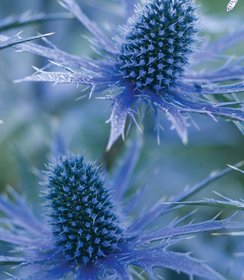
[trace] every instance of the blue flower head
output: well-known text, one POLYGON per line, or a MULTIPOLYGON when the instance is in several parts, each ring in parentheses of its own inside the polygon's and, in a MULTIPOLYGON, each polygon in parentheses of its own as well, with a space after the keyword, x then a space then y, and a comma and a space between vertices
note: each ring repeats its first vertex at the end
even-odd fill
POLYGON ((185 65, 188 63, 189 55, 192 51, 192 45, 194 37, 196 16, 194 14, 194 5, 192 1, 169 1, 171 0, 159 1, 144 1, 143 5, 136 10, 135 14, 124 28, 124 34, 120 51, 118 68, 124 79, 133 84, 135 90, 141 91, 149 89, 159 94, 163 94, 163 89, 168 89, 174 86, 178 78, 182 75, 185 65))
MULTIPOLYGON (((244 91, 243 80, 244 69, 240 59, 228 56, 225 51, 237 42, 241 41, 243 33, 239 31, 216 42, 205 43, 209 40, 198 41, 196 33, 197 29, 201 29, 197 22, 196 7, 195 2, 191 0, 142 0, 139 6, 134 6, 135 0, 122 0, 127 10, 126 15, 130 17, 125 19, 125 25, 115 31, 109 36, 94 22, 90 20, 74 0, 61 0, 60 3, 68 10, 73 13, 92 35, 91 43, 98 53, 98 59, 82 59, 59 50, 56 46, 46 47, 30 43, 21 44, 17 46, 18 49, 46 57, 56 65, 60 70, 55 72, 40 69, 30 77, 22 79, 26 81, 46 81, 56 83, 78 84, 90 89, 89 96, 109 92, 104 98, 113 101, 112 113, 109 120, 111 124, 111 131, 108 150, 119 136, 123 136, 128 116, 136 123, 145 116, 142 106, 151 110, 155 116, 155 128, 159 137, 161 126, 159 112, 163 112, 165 117, 171 122, 173 127, 181 137, 183 143, 187 143, 187 128, 191 120, 192 113, 202 114, 213 118, 220 117, 234 121, 242 129, 240 122, 244 120, 243 104, 233 95, 244 91), (211 62, 221 62, 221 66, 212 67, 211 62), (211 64, 211 69, 206 69, 206 63, 211 64)), ((110 30, 114 30, 113 25, 110 30)), ((5 40, 1 36, 0 40, 5 40)))
POLYGON ((51 165, 48 174, 48 181, 46 186, 47 192, 45 196, 49 210, 49 222, 52 227, 52 233, 55 238, 55 242, 58 249, 66 259, 79 263, 85 266, 89 264, 96 263, 97 259, 103 258, 110 253, 118 250, 119 244, 123 242, 123 231, 120 225, 116 210, 111 201, 109 192, 106 188, 106 184, 99 168, 93 164, 86 162, 82 156, 74 156, 61 160, 57 165, 51 165))
MULTIPOLYGON (((128 280, 141 271, 149 279, 157 279, 155 268, 166 268, 187 274, 191 277, 198 276, 204 279, 220 280, 224 278, 204 263, 192 257, 187 253, 178 252, 173 246, 184 241, 187 236, 193 234, 231 229, 240 229, 240 223, 234 221, 232 217, 223 220, 212 219, 198 223, 186 222, 194 213, 190 213, 163 225, 158 218, 180 207, 173 203, 165 204, 159 201, 147 210, 136 215, 134 210, 141 204, 145 189, 141 189, 135 194, 125 199, 125 195, 129 188, 129 182, 139 151, 137 144, 133 144, 121 165, 110 180, 106 180, 103 172, 95 163, 86 161, 83 157, 74 155, 63 157, 55 164, 49 165, 47 174, 47 180, 43 185, 44 191, 42 196, 45 201, 40 209, 42 217, 35 215, 24 199, 14 191, 10 190, 11 199, 0 195, 0 211, 5 217, 0 219, 0 241, 6 242, 13 246, 12 255, 6 255, 0 256, 0 264, 12 266, 11 274, 15 274, 14 279, 57 280, 67 279, 88 280, 128 280)), ((230 169, 212 174, 206 179, 172 198, 171 202, 184 203, 184 200, 204 187, 210 182, 230 171, 230 169)))

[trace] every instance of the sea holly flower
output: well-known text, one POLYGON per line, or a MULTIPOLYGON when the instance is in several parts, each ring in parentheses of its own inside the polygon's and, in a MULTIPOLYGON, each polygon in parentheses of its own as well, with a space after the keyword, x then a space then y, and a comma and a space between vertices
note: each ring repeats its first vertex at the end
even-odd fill
POLYGON ((243 103, 232 94, 244 92, 243 79, 244 70, 240 60, 224 55, 224 51, 242 38, 242 31, 214 43, 204 44, 197 43, 197 30, 199 25, 194 0, 142 0, 140 4, 134 7, 134 1, 123 0, 129 17, 125 19, 125 24, 109 37, 95 22, 90 20, 74 0, 61 0, 60 3, 69 11, 74 14, 92 35, 91 44, 97 51, 99 59, 84 59, 71 55, 60 50, 56 46, 47 47, 36 45, 31 43, 19 45, 18 49, 46 57, 58 67, 61 71, 53 72, 39 69, 31 76, 24 79, 26 81, 46 81, 55 83, 64 83, 81 85, 86 89, 90 89, 89 96, 105 93, 104 99, 112 100, 113 104, 111 118, 111 131, 108 150, 119 136, 123 136, 128 117, 136 123, 145 116, 145 110, 141 110, 141 107, 152 110, 155 116, 155 128, 159 137, 161 125, 159 112, 163 112, 164 116, 172 123, 172 128, 176 129, 183 142, 187 143, 187 128, 191 120, 192 113, 202 114, 213 118, 222 117, 227 120, 232 120, 242 129, 240 124, 244 119, 243 103), (206 62, 210 63, 221 58, 222 65, 219 67, 207 69, 205 63, 204 68, 199 66, 206 62))
POLYGON ((137 193, 129 197, 125 195, 130 187, 130 178, 138 156, 139 146, 134 142, 122 163, 117 169, 110 180, 96 163, 85 160, 83 156, 70 155, 61 157, 57 163, 49 165, 46 174, 46 181, 43 185, 43 194, 44 204, 40 210, 42 217, 36 216, 23 198, 13 190, 10 190, 11 199, 5 196, 0 197, 0 210, 3 215, 1 219, 0 240, 14 246, 13 255, 4 255, 0 257, 0 264, 12 266, 11 274, 17 275, 18 279, 60 279, 79 279, 86 280, 109 279, 133 279, 133 275, 143 272, 150 279, 157 279, 157 272, 154 268, 166 268, 187 274, 191 277, 198 276, 202 278, 215 280, 224 278, 205 263, 192 257, 187 253, 178 252, 173 246, 184 241, 188 235, 206 232, 218 232, 239 228, 240 224, 231 217, 223 220, 215 219, 194 223, 187 223, 187 219, 191 218, 195 212, 190 213, 163 225, 156 223, 157 219, 175 210, 175 202, 181 202, 203 188, 209 183, 231 171, 231 168, 212 174, 206 179, 172 198, 173 203, 165 204, 159 201, 146 211, 135 216, 135 209, 141 203, 145 188, 140 188, 137 193))

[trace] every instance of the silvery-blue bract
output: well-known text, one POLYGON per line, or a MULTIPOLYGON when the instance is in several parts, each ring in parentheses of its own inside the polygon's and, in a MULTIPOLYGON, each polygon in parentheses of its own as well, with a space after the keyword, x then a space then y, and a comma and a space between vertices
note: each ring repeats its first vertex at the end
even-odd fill
POLYGON ((190 254, 177 251, 173 246, 181 243, 190 235, 199 233, 217 231, 240 228, 240 223, 235 221, 233 217, 225 219, 211 219, 203 222, 187 223, 188 219, 193 217, 195 210, 162 226, 157 219, 180 207, 175 203, 182 203, 189 197, 203 188, 209 183, 229 172, 231 168, 212 174, 206 179, 192 187, 176 195, 166 204, 159 201, 144 211, 135 216, 135 208, 140 205, 146 189, 141 187, 134 195, 125 197, 130 185, 130 178, 138 156, 139 146, 134 144, 110 180, 105 175, 103 171, 95 163, 85 160, 83 156, 62 156, 57 163, 48 165, 42 196, 45 202, 40 210, 42 218, 36 216, 23 198, 13 190, 9 192, 11 199, 4 196, 0 196, 0 209, 2 216, 0 223, 0 240, 9 244, 14 249, 12 254, 0 256, 0 266, 7 265, 12 267, 10 279, 18 279, 53 280, 57 279, 104 280, 122 280, 131 279, 141 271, 150 279, 157 279, 157 268, 165 268, 184 273, 191 277, 196 276, 205 279, 219 280, 224 278, 205 263, 190 256, 190 254))

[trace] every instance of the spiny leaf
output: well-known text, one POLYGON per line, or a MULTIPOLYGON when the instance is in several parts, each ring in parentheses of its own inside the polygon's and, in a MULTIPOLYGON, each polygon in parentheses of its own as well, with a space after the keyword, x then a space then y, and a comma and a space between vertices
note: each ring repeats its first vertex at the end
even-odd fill
POLYGON ((201 200, 192 201, 180 202, 170 202, 171 206, 172 204, 181 205, 185 205, 204 206, 209 206, 213 207, 226 208, 234 210, 244 210, 244 202, 240 201, 230 200, 225 200, 207 199, 203 199, 201 200))
POLYGON ((1 40, 1 36, 0 39, 0 50, 17 45, 21 43, 23 43, 38 39, 49 36, 55 34, 53 33, 46 33, 48 34, 43 34, 26 38, 21 38, 18 34, 5 40, 1 40))
MULTIPOLYGON (((175 196, 168 202, 167 203, 160 201, 155 205, 143 216, 139 219, 133 224, 132 228, 137 228, 144 227, 150 223, 153 219, 155 219, 161 215, 168 213, 170 211, 175 209, 174 205, 176 202, 179 203, 183 202, 187 199, 189 198, 203 189, 211 183, 224 176, 232 172, 233 172, 233 168, 228 167, 220 171, 215 171, 211 173, 208 177, 196 184, 191 187, 186 189, 175 196)), ((240 168, 244 165, 244 161, 241 162, 235 165, 235 167, 240 168)))

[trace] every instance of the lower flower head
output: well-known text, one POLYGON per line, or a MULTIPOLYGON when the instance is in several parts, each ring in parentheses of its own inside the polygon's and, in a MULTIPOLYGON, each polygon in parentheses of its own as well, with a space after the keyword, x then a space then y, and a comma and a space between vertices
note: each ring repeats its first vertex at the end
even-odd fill
POLYGON ((104 185, 106 184, 101 170, 93 164, 85 161, 82 156, 74 156, 72 157, 62 158, 59 163, 50 166, 48 174, 47 191, 46 198, 48 202, 49 210, 49 220, 52 227, 52 232, 57 245, 67 260, 73 260, 84 265, 95 263, 97 259, 102 258, 118 249, 118 245, 123 239, 123 230, 121 229, 114 205, 112 204, 109 192, 104 185))
POLYGON ((71 156, 62 158, 58 163, 49 167, 48 179, 45 185, 46 192, 44 196, 48 206, 40 209, 48 218, 48 222, 35 216, 24 200, 15 191, 10 190, 13 200, 0 195, 0 214, 5 216, 0 222, 0 240, 8 243, 15 248, 10 255, 4 255, 0 257, 0 265, 9 265, 13 267, 18 267, 18 271, 11 271, 16 279, 55 280, 73 279, 80 280, 128 280, 141 273, 148 279, 156 279, 160 268, 169 269, 184 273, 192 277, 196 276, 202 279, 215 280, 223 280, 223 277, 204 263, 192 257, 186 253, 178 252, 172 245, 185 240, 187 235, 198 233, 235 229, 240 229, 240 224, 233 220, 234 216, 223 220, 212 219, 196 223, 188 223, 195 212, 189 213, 178 219, 174 219, 169 223, 163 221, 162 216, 179 208, 172 201, 179 203, 222 175, 228 171, 218 172, 194 186, 173 197, 170 204, 165 204, 160 200, 153 205, 146 211, 140 211, 139 216, 134 215, 141 203, 145 202, 144 191, 140 190, 134 195, 125 197, 125 193, 129 194, 129 180, 134 168, 139 149, 135 142, 121 165, 116 171, 110 184, 113 189, 111 197, 102 172, 95 164, 85 161, 82 156, 71 156), (120 206, 126 226, 122 222, 116 209, 120 206))

